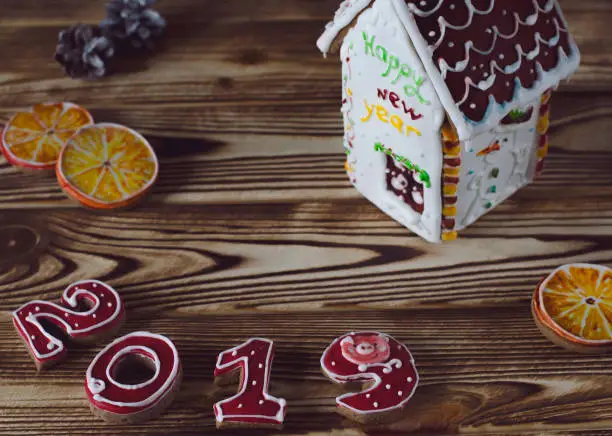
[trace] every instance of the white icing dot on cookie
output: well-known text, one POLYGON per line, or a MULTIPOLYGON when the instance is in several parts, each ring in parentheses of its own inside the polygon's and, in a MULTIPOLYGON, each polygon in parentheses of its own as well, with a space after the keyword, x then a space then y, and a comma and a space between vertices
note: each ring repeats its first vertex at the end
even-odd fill
POLYGON ((333 360, 331 363, 332 366, 335 366, 336 364, 335 360, 334 362, 333 360))
POLYGON ((242 408, 243 406, 242 402, 241 404, 238 405, 238 408, 242 408))
POLYGON ((79 324, 77 323, 75 323, 75 327, 79 327, 79 324))
POLYGON ((392 385, 388 384, 385 386, 388 391, 391 387, 391 386, 392 385))
POLYGON ((259 405, 263 405, 264 403, 263 399, 262 401, 261 399, 259 402, 259 405))
POLYGON ((506 57, 505 56, 502 52, 502 54, 499 54, 499 59, 502 60, 506 57))
POLYGON ((429 32, 429 36, 431 37, 435 37, 436 33, 436 32, 432 30, 432 31, 429 32))
POLYGON ((413 378, 412 377, 408 377, 407 380, 409 383, 413 381, 413 378))
POLYGON ((262 369, 263 368, 263 364, 260 363, 258 366, 259 369, 262 369))
POLYGON ((112 303, 110 302, 108 302, 107 305, 108 307, 112 307, 112 303))
POLYGON ((454 45, 454 41, 453 43, 452 41, 448 43, 448 46, 451 48, 453 48, 455 44, 454 45))
POLYGON ((40 311, 40 307, 38 306, 36 306, 35 309, 38 313, 40 311))
POLYGON ((472 109, 475 109, 476 108, 476 104, 474 103, 472 103, 468 106, 472 109))
POLYGON ((375 408, 378 408, 379 405, 378 402, 374 402, 373 404, 375 408))
POLYGON ((47 346, 48 349, 50 350, 54 348, 54 344, 53 343, 49 343, 47 346))
POLYGON ((68 313, 64 313, 64 317, 68 318, 69 316, 69 314, 68 313))
POLYGON ((455 4, 452 4, 448 7, 452 10, 454 10, 456 8, 455 4))
POLYGON ((366 393, 366 398, 368 398, 368 400, 371 396, 372 395, 368 393, 367 395, 366 393))
POLYGON ((28 316, 32 316, 32 312, 30 312, 29 311, 28 316))
POLYGON ((252 356, 255 355, 255 351, 253 351, 255 350, 251 351, 251 353, 250 353, 252 356))
POLYGON ((233 351, 232 354, 232 356, 236 356, 237 355, 237 351, 233 351))
POLYGON ((398 396, 402 396, 403 394, 403 392, 402 391, 398 391, 398 396))
POLYGON ((97 288, 98 285, 95 283, 93 285, 94 288, 97 288))
POLYGON ((31 335, 31 339, 33 339, 34 341, 35 337, 34 335, 33 335, 31 335))
POLYGON ((253 379, 252 384, 254 387, 257 383, 257 381, 255 380, 254 381, 253 379))
POLYGON ((96 316, 98 315, 94 314, 92 316, 94 319, 98 317, 96 316))
POLYGON ((422 0, 420 3, 421 6, 425 7, 427 4, 428 3, 424 0, 422 0))

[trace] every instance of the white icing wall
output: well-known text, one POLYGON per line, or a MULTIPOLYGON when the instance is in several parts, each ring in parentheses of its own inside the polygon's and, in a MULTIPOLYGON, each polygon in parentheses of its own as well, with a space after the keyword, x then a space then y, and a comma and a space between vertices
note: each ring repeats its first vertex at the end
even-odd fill
MULTIPOLYGON (((363 195, 394 219, 429 241, 439 242, 441 233, 441 186, 442 154, 440 128, 444 119, 444 111, 430 81, 411 44, 390 0, 378 0, 361 14, 355 27, 349 31, 343 42, 341 53, 343 65, 343 109, 345 125, 345 146, 348 156, 348 171, 352 182, 363 195), (423 214, 418 213, 394 193, 387 189, 387 155, 380 150, 392 149, 399 159, 405 158, 429 175, 430 187, 424 186, 422 198, 419 192, 409 193, 414 201, 424 205, 423 214), (379 96, 378 88, 382 91, 386 98, 379 96), (374 149, 378 142, 385 147, 374 149)), ((406 182, 401 173, 405 173, 405 166, 398 164, 398 173, 391 183, 400 191, 406 182)), ((414 179, 422 180, 420 175, 414 179)))
POLYGON ((522 187, 532 181, 535 173, 537 143, 539 139, 536 129, 540 104, 540 99, 532 103, 533 109, 533 115, 529 121, 518 125, 500 126, 495 130, 478 135, 469 140, 462 142, 460 180, 457 192, 458 201, 457 206, 456 229, 460 230, 468 226, 509 197, 522 187), (482 156, 477 154, 497 142, 501 149, 482 156))

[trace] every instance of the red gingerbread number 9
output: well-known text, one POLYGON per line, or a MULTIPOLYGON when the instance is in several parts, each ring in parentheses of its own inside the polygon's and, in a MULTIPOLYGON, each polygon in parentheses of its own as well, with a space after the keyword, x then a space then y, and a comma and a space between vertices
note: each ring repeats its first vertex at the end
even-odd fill
POLYGON ((371 383, 370 387, 362 392, 344 394, 336 399, 339 412, 348 417, 362 423, 378 422, 385 417, 396 418, 412 396, 418 383, 418 374, 412 357, 407 347, 391 337, 377 332, 360 332, 348 334, 336 339, 325 351, 321 358, 322 371, 336 383, 358 382, 371 383))

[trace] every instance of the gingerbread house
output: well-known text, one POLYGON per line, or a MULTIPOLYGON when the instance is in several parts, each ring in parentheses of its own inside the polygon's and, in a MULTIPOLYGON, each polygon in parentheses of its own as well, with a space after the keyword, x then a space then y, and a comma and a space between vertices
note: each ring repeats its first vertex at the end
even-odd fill
POLYGON ((346 167, 351 181, 362 194, 395 220, 431 242, 454 239, 458 231, 465 228, 531 181, 541 172, 548 149, 549 104, 552 90, 563 80, 569 78, 579 66, 580 55, 556 0, 346 0, 316 44, 325 55, 340 46, 345 134, 346 167))

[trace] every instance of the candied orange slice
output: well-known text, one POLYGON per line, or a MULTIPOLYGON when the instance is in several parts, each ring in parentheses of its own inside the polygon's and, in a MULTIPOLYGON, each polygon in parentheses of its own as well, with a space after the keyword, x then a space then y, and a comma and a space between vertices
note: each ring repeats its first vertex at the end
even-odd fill
POLYGON ((67 142, 59 157, 56 172, 61 186, 67 194, 88 207, 99 209, 112 209, 129 205, 147 193, 156 181, 158 173, 158 161, 153 149, 144 137, 129 128, 120 125, 104 123, 83 128, 67 142))
POLYGON ((536 290, 536 307, 534 312, 542 324, 556 334, 563 340, 574 344, 591 346, 612 344, 612 269, 597 265, 583 264, 573 264, 560 267, 547 277, 536 290))
POLYGON ((78 129, 93 123, 93 119, 87 110, 75 104, 63 102, 63 103, 40 104, 35 106, 28 111, 18 113, 11 118, 2 133, 0 148, 8 161, 15 166, 32 169, 46 169, 53 168, 61 151, 67 140, 75 134, 78 129))

